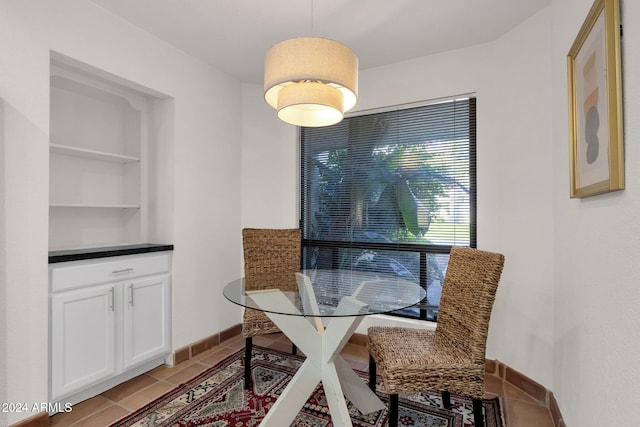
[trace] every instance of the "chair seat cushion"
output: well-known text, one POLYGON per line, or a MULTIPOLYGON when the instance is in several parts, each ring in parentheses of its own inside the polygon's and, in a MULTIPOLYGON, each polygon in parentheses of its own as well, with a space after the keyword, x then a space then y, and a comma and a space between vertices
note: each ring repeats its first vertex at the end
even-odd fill
POLYGON ((474 364, 470 356, 456 348, 447 348, 446 343, 440 342, 436 343, 436 332, 432 330, 378 326, 368 328, 368 351, 378 367, 378 372, 382 377, 386 391, 391 394, 409 393, 428 390, 453 392, 475 398, 481 398, 484 393, 484 364, 474 364))

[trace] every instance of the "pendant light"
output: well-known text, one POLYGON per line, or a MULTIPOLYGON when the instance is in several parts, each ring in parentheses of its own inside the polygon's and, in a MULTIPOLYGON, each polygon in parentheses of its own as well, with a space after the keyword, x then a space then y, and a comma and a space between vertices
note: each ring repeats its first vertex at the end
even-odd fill
POLYGON ((327 126, 340 122, 343 118, 344 113, 354 107, 357 101, 358 89, 358 59, 354 52, 345 45, 329 39, 317 37, 299 37, 285 40, 271 47, 265 55, 264 92, 265 101, 278 112, 278 118, 293 125, 311 127, 327 126))

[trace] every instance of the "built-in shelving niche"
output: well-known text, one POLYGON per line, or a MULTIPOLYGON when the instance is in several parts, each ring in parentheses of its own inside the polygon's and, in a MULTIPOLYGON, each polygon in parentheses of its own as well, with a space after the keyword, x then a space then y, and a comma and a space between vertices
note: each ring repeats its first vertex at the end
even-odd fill
POLYGON ((50 107, 50 169, 49 250, 55 250, 143 243, 166 243, 172 241, 170 222, 172 217, 172 192, 170 158, 173 142, 173 99, 155 93, 147 93, 134 84, 129 85, 122 80, 58 54, 52 53, 50 107))

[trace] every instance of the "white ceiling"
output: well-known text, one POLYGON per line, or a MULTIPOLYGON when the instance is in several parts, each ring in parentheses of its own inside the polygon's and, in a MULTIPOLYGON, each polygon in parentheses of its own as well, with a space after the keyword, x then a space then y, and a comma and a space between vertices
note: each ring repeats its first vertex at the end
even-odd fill
POLYGON ((495 40, 549 4, 548 0, 218 0, 90 0, 96 4, 154 35, 238 78, 243 82, 262 83, 264 53, 274 44, 287 38, 311 35, 333 39, 349 46, 358 56, 361 69, 369 68, 495 40))

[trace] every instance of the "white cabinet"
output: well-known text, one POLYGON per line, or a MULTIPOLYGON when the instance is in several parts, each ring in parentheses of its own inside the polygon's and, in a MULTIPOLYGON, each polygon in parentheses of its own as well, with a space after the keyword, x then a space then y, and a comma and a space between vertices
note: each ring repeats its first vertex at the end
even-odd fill
POLYGON ((114 285, 98 286, 52 295, 51 300, 52 328, 51 343, 52 369, 51 374, 52 392, 55 397, 69 394, 86 386, 94 384, 115 374, 115 336, 114 285))
POLYGON ((50 317, 50 401, 59 401, 64 398, 65 402, 76 403, 163 363, 171 351, 170 338, 170 254, 164 252, 50 264, 50 317))
POLYGON ((167 320, 169 316, 169 278, 167 274, 125 283, 124 320, 124 368, 128 369, 159 355, 164 355, 169 347, 169 333, 167 320))

